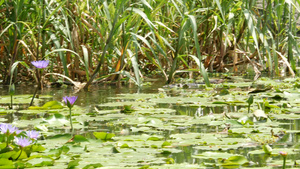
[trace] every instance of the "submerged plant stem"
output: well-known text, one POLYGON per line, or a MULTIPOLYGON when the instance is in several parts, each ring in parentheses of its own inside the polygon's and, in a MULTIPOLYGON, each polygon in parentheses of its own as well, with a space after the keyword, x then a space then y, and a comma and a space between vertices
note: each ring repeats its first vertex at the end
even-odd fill
POLYGON ((33 104, 34 99, 36 95, 39 88, 40 87, 36 87, 36 88, 33 95, 32 99, 30 103, 30 106, 34 105, 33 104))
POLYGON ((9 108, 12 109, 13 109, 13 95, 11 95, 11 104, 9 108))

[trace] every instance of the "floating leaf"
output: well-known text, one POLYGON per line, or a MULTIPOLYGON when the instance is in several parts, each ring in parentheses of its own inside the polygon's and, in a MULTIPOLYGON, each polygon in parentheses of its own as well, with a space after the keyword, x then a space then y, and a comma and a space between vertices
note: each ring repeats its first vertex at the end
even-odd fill
POLYGON ((219 101, 215 101, 211 103, 214 104, 228 104, 226 105, 230 104, 227 102, 219 101))
POLYGON ((268 117, 263 110, 257 109, 259 110, 255 110, 253 113, 254 116, 259 119, 263 118, 267 119, 268 117))
POLYGON ((232 166, 239 166, 244 164, 248 162, 247 158, 243 157, 245 156, 238 155, 234 155, 236 156, 232 156, 227 159, 223 162, 220 164, 223 166, 227 166, 225 167, 232 166))
POLYGON ((55 109, 62 109, 63 107, 61 103, 57 101, 50 101, 46 103, 41 107, 35 106, 31 106, 27 109, 34 110, 40 110, 55 109))
POLYGON ((133 105, 124 105, 122 111, 121 109, 121 113, 131 113, 135 111, 132 106, 133 105))
POLYGON ((31 146, 30 147, 30 151, 33 152, 41 152, 46 150, 46 148, 39 144, 35 144, 31 146))
POLYGON ((115 147, 112 148, 112 153, 120 153, 120 151, 115 147))
POLYGON ((83 169, 87 169, 96 168, 103 167, 103 165, 99 163, 95 163, 97 164, 91 164, 87 165, 84 167, 83 168, 83 169))
POLYGON ((83 136, 79 135, 75 135, 73 141, 76 142, 88 142, 88 139, 83 136))
POLYGON ((94 132, 93 134, 97 139, 106 140, 110 140, 116 135, 113 133, 99 132, 94 132))
POLYGON ((201 154, 193 155, 194 158, 198 158, 211 159, 224 159, 228 158, 232 156, 234 156, 234 154, 227 153, 215 152, 205 152, 201 154))
POLYGON ((249 94, 257 93, 261 93, 272 89, 272 88, 270 85, 269 87, 263 88, 264 89, 258 88, 254 90, 249 92, 249 94))
POLYGON ((37 156, 39 157, 29 158, 31 159, 27 161, 28 163, 35 167, 50 166, 54 165, 54 160, 48 157, 41 157, 37 156))
POLYGON ((77 160, 70 161, 68 164, 67 169, 71 169, 74 168, 79 165, 80 159, 75 159, 77 160))
POLYGON ((162 144, 161 148, 162 146, 162 148, 166 147, 170 147, 172 144, 170 142, 166 141, 162 144))
POLYGON ((122 148, 131 148, 127 145, 129 144, 124 143, 126 144, 124 144, 121 146, 119 147, 122 148))
POLYGON ((8 158, 0 158, 0 168, 5 168, 10 169, 11 168, 15 168, 13 164, 12 160, 6 159, 8 158))
POLYGON ((156 137, 149 137, 147 140, 157 141, 162 140, 162 138, 156 137))

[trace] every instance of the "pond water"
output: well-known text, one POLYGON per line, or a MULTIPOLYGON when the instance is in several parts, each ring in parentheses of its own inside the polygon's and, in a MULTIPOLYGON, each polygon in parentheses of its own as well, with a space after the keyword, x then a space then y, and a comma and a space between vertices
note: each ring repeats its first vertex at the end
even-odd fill
POLYGON ((24 164, 31 167, 64 168, 74 163, 73 167, 78 168, 103 166, 105 168, 259 168, 282 168, 283 158, 278 152, 283 151, 288 153, 286 164, 290 167, 298 167, 300 152, 299 148, 300 118, 300 111, 298 105, 300 97, 297 85, 297 80, 277 81, 266 79, 255 83, 238 80, 221 84, 214 84, 211 88, 200 84, 196 87, 163 87, 164 83, 160 80, 155 82, 150 86, 146 86, 140 89, 134 86, 126 86, 118 87, 110 85, 97 85, 91 87, 89 91, 81 91, 75 94, 78 98, 72 112, 73 123, 76 137, 71 142, 68 108, 64 105, 59 109, 47 107, 47 109, 41 108, 45 103, 55 100, 63 104, 62 97, 73 95, 74 90, 70 87, 54 88, 45 88, 39 92, 39 98, 35 99, 35 108, 28 108, 31 96, 34 91, 34 87, 22 86, 16 86, 15 106, 14 110, 8 110, 8 86, 0 86, 0 99, 0 121, 10 123, 22 129, 38 129, 42 136, 38 141, 46 150, 34 154, 42 155, 45 160, 32 164, 30 160, 23 160, 24 164), (250 94, 254 96, 253 104, 250 104, 250 113, 248 113, 248 101, 250 94), (53 158, 53 151, 62 151, 53 158), (111 139, 107 134, 113 134, 111 139), (105 139, 101 136, 106 133, 105 139))

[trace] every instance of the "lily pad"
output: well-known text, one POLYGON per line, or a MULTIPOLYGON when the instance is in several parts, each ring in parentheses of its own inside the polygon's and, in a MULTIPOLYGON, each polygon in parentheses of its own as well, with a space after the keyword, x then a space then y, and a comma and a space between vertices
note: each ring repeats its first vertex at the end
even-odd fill
POLYGON ((110 133, 100 132, 94 132, 93 135, 98 139, 104 140, 108 140, 112 139, 115 135, 114 133, 110 133))
POLYGON ((62 109, 63 107, 61 103, 57 101, 53 100, 55 101, 50 101, 46 103, 42 106, 41 107, 35 106, 31 106, 27 109, 34 110, 40 110, 55 109, 62 109))
POLYGON ((207 151, 209 152, 205 152, 201 154, 194 155, 191 157, 195 158, 210 159, 227 159, 233 156, 237 156, 234 154, 232 154, 224 152, 213 152, 207 151))

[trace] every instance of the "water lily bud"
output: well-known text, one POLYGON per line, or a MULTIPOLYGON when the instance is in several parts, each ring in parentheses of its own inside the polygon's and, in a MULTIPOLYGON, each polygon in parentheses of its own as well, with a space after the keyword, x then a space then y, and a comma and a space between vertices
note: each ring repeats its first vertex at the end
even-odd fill
POLYGON ((279 154, 284 157, 286 157, 288 153, 285 151, 280 151, 279 154))

